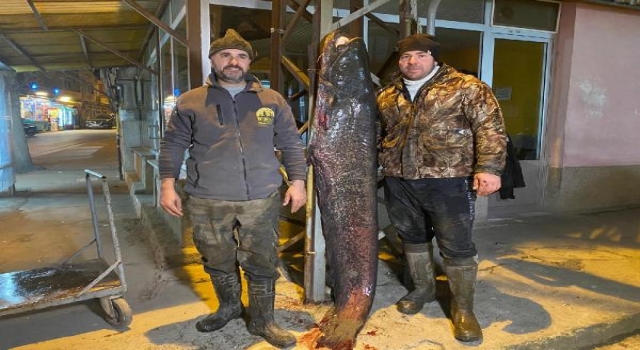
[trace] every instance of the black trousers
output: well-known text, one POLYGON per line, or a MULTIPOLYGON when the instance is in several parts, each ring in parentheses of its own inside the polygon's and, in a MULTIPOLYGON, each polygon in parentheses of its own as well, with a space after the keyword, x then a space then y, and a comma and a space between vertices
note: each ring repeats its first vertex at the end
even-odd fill
POLYGON ((401 240, 407 244, 429 243, 435 237, 441 253, 445 258, 456 259, 472 258, 478 254, 472 239, 472 230, 476 195, 472 188, 472 180, 466 177, 462 178, 434 178, 411 180, 393 177, 386 177, 384 190, 388 214, 391 222, 397 231, 401 240))

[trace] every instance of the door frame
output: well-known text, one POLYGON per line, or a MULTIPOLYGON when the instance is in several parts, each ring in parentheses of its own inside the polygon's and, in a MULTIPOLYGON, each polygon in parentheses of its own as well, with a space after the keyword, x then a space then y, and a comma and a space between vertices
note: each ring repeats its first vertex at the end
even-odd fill
POLYGON ((554 34, 545 32, 509 29, 503 28, 493 28, 490 32, 483 36, 482 73, 482 80, 492 86, 493 80, 493 67, 495 56, 495 40, 507 40, 542 43, 544 47, 542 72, 543 76, 540 91, 540 104, 538 112, 538 122, 539 134, 536 141, 536 145, 539 156, 537 160, 520 160, 523 171, 526 185, 525 189, 514 189, 516 199, 500 200, 498 194, 492 195, 488 201, 488 217, 507 216, 526 212, 539 211, 543 202, 548 168, 545 142, 546 138, 546 129, 551 80, 551 70, 553 54, 554 34))

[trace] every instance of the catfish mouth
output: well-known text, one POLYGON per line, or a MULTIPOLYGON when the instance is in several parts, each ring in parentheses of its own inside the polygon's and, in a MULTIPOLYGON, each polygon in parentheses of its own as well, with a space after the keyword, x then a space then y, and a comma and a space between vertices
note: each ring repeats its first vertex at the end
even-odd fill
POLYGON ((326 36, 323 42, 322 54, 319 57, 319 63, 318 78, 323 81, 327 82, 326 86, 338 87, 339 86, 344 87, 354 83, 354 79, 358 78, 364 69, 362 65, 368 65, 367 59, 368 59, 364 43, 361 37, 357 37, 351 38, 344 34, 334 31, 326 36))
POLYGON ((333 43, 337 52, 340 53, 347 49, 352 40, 354 40, 347 37, 343 35, 338 35, 335 39, 333 43))
POLYGON ((329 67, 339 60, 341 56, 351 48, 354 47, 353 43, 361 39, 359 38, 351 38, 341 33, 333 33, 328 35, 324 42, 324 51, 322 54, 321 60, 323 61, 325 66, 329 67))

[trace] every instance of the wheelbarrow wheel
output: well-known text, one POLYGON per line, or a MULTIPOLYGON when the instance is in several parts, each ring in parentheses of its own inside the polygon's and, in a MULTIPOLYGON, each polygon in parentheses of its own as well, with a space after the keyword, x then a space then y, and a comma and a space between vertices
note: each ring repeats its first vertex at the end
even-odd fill
POLYGON ((100 300, 103 308, 106 313, 106 321, 113 326, 118 328, 122 328, 126 327, 131 323, 132 319, 132 312, 130 307, 124 298, 116 298, 114 299, 100 300))

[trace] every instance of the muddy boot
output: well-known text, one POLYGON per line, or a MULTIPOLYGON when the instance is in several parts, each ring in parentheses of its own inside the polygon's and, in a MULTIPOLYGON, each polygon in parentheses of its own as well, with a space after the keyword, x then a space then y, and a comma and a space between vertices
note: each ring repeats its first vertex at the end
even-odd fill
POLYGON ((405 256, 414 287, 414 289, 397 303, 397 308, 399 312, 406 314, 415 314, 419 312, 425 303, 435 301, 435 288, 436 284, 432 254, 432 246, 429 242, 422 244, 403 244, 403 248, 405 256))
POLYGON ((237 274, 231 274, 211 275, 211 279, 214 289, 219 301, 219 306, 218 310, 200 321, 196 323, 196 329, 201 332, 209 332, 217 330, 225 326, 230 320, 241 317, 242 313, 242 306, 240 298, 241 288, 237 274))
POLYGON ((275 286, 275 281, 271 280, 247 280, 249 289, 249 305, 248 309, 249 313, 249 321, 247 325, 248 330, 251 334, 263 337, 267 342, 274 346, 282 348, 288 347, 293 345, 297 342, 295 336, 275 323, 274 318, 275 286))
POLYGON ((460 341, 465 342, 472 342, 482 340, 482 330, 473 312, 473 304, 478 266, 475 258, 469 258, 467 259, 445 259, 445 270, 452 295, 451 306, 451 317, 454 329, 454 337, 460 341))

